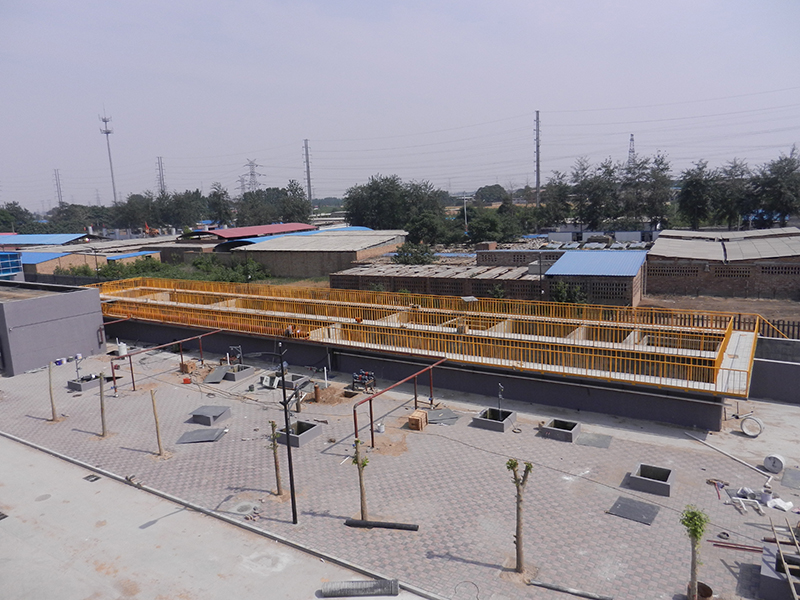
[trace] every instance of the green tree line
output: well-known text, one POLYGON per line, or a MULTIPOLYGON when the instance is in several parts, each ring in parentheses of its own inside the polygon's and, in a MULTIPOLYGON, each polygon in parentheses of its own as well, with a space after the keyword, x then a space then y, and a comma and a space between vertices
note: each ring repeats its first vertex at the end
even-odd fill
POLYGON ((265 224, 276 222, 309 222, 313 210, 300 184, 291 180, 285 188, 268 188, 246 193, 240 198, 232 199, 226 189, 218 183, 214 183, 206 196, 199 190, 160 194, 156 196, 150 192, 133 194, 109 207, 61 203, 42 216, 37 216, 14 201, 0 206, 0 231, 23 233, 81 233, 88 227, 103 228, 137 229, 174 227, 180 230, 193 227, 200 221, 209 220, 220 224, 241 226, 265 224))
POLYGON ((554 172, 542 188, 539 206, 535 203, 535 192, 530 186, 508 190, 497 184, 479 187, 467 205, 427 182, 403 182, 398 176, 372 176, 367 183, 354 186, 347 190, 343 205, 350 223, 378 229, 406 229, 412 244, 426 244, 514 240, 520 235, 571 223, 583 230, 627 230, 724 225, 730 228, 739 227, 769 228, 775 224, 784 225, 789 217, 800 212, 800 156, 794 147, 790 152, 753 169, 737 158, 717 169, 710 169, 706 161, 699 161, 673 178, 669 160, 660 152, 651 157, 636 156, 621 164, 609 159, 593 166, 586 158, 577 159, 569 173, 554 172), (456 211, 447 211, 446 206, 460 206, 456 211))

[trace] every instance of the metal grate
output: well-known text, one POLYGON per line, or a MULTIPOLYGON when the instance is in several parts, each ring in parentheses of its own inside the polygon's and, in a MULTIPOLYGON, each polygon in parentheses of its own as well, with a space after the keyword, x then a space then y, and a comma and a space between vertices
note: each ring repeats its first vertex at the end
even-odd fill
POLYGON ((85 476, 83 479, 90 482, 94 482, 100 479, 101 478, 97 475, 92 474, 85 476))

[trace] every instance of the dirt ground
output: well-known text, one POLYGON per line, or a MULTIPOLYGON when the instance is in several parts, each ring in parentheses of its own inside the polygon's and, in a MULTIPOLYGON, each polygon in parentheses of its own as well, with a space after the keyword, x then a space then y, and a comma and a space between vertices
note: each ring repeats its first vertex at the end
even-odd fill
POLYGON ((726 312, 759 314, 770 320, 800 320, 800 302, 791 300, 753 299, 705 296, 681 296, 649 295, 643 298, 639 306, 677 309, 726 312))

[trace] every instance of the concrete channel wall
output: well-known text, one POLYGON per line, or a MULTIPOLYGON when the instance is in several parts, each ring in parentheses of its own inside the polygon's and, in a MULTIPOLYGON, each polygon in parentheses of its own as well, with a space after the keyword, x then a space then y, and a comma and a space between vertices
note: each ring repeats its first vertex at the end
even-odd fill
MULTIPOLYGON (((674 393, 642 386, 605 386, 593 380, 542 376, 537 374, 486 367, 448 363, 434 370, 433 387, 497 397, 498 383, 504 386, 503 396, 507 399, 575 410, 582 410, 631 418, 662 422, 692 428, 719 431, 722 423, 722 400, 711 395, 674 393)), ((244 355, 262 352, 276 352, 279 341, 286 350, 285 359, 291 367, 301 366, 321 369, 325 367, 344 373, 356 372, 361 369, 374 371, 379 379, 398 381, 434 362, 417 357, 383 354, 329 346, 293 339, 269 338, 227 333, 221 333, 203 338, 203 351, 224 355, 233 346, 241 345, 244 355)), ((196 335, 204 331, 187 328, 127 321, 107 326, 107 336, 148 344, 162 344, 196 335)), ((419 378, 419 394, 424 397, 428 384, 428 375, 419 378)), ((184 349, 198 349, 197 339, 184 345, 184 349)))
POLYGON ((800 395, 797 390, 797 383, 800 379, 800 340, 772 338, 759 338, 754 359, 750 392, 750 398, 774 400, 795 404, 800 404, 800 395))

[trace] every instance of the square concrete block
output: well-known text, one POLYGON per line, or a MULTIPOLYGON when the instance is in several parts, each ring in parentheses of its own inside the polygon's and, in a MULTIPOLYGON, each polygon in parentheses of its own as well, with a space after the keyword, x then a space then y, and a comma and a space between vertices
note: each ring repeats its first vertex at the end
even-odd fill
POLYGON ((218 421, 220 421, 230 417, 230 407, 224 406, 203 406, 191 412, 192 421, 199 424, 209 426, 218 421))
POLYGON ((472 425, 476 427, 495 431, 504 432, 511 428, 516 419, 516 412, 494 408, 486 408, 478 416, 473 418, 472 425))
MULTIPOLYGON (((68 380, 67 385, 68 389, 75 391, 80 391, 82 392, 97 387, 99 388, 100 382, 100 377, 96 375, 88 375, 76 380, 68 380)), ((106 382, 109 382, 113 379, 109 376, 106 376, 106 382)))
MULTIPOLYGON (((296 421, 290 425, 289 442, 292 447, 300 447, 322 434, 322 428, 319 424, 300 421, 296 421)), ((278 442, 286 445, 286 431, 285 428, 278 430, 278 442)))
POLYGON ((234 381, 238 381, 246 378, 254 374, 255 374, 255 368, 251 366, 238 364, 230 367, 230 368, 224 375, 224 379, 234 381))
POLYGON ((568 442, 574 442, 577 438, 580 432, 580 423, 564 420, 556 419, 552 419, 540 430, 543 437, 568 442))
POLYGON ((674 477, 672 469, 639 463, 634 471, 632 471, 629 480, 629 487, 636 490, 663 496, 669 497, 674 477))
MULTIPOLYGON (((288 373, 287 371, 286 376, 286 390, 293 390, 297 389, 301 387, 305 384, 310 381, 309 377, 305 375, 288 373)), ((281 389, 283 384, 280 377, 276 382, 276 388, 281 389)))

